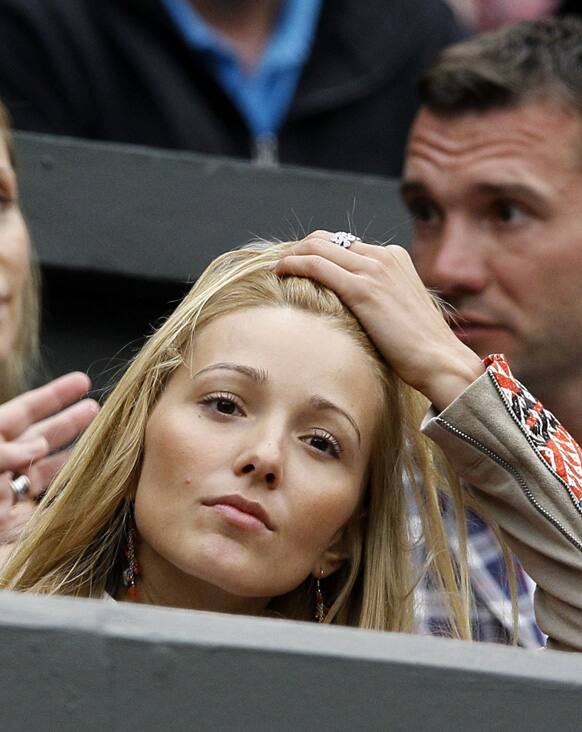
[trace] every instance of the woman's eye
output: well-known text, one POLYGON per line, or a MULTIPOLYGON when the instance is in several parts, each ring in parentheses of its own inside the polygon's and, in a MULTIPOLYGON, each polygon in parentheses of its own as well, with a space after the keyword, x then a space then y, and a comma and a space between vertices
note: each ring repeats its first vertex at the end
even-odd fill
POLYGON ((213 411, 230 416, 237 416, 243 414, 242 408, 239 405, 237 400, 233 395, 223 394, 209 394, 202 401, 202 403, 210 407, 213 411))
POLYGON ((231 400, 227 399, 216 399, 216 410, 222 413, 231 415, 236 413, 238 409, 237 405, 231 400))
POLYGON ((309 446, 318 451, 336 458, 341 454, 342 449, 337 439, 332 435, 326 431, 322 430, 315 430, 312 434, 305 437, 304 440, 309 446))

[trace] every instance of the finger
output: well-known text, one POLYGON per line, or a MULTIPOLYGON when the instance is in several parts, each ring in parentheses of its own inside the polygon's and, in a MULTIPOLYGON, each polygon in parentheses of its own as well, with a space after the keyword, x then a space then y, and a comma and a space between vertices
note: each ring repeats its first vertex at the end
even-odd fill
POLYGON ((314 244, 320 244, 340 251, 363 255, 375 259, 382 257, 382 252, 393 247, 403 249, 397 245, 391 245, 386 247, 376 244, 368 244, 358 239, 351 243, 350 247, 347 249, 336 244, 331 240, 335 233, 324 230, 318 230, 313 232, 303 239, 299 241, 291 247, 292 253, 296 254, 312 253, 311 250, 314 244))
POLYGON ((345 268, 327 258, 317 254, 305 254, 303 255, 290 255, 279 261, 274 271, 279 275, 296 276, 312 279, 333 290, 348 307, 359 297, 363 284, 363 279, 357 274, 349 271, 345 268))
POLYGON ((48 443, 50 452, 51 451, 68 444, 78 437, 92 421, 99 410, 99 405, 93 399, 85 399, 53 416, 36 423, 27 429, 19 439, 29 439, 43 436, 48 443))
MULTIPOLYGON (((393 244, 387 246, 369 245, 362 242, 354 242, 348 250, 322 238, 330 232, 318 231, 299 242, 291 248, 292 254, 302 256, 310 254, 324 257, 355 273, 367 274, 375 278, 381 273, 403 282, 407 281, 416 288, 428 293, 413 264, 410 255, 404 247, 393 244), (382 265, 379 270, 378 264, 382 265)), ((277 273, 284 274, 283 269, 274 268, 277 273)))
POLYGON ((86 393, 92 384, 85 374, 78 372, 73 372, 57 379, 37 389, 28 392, 11 400, 0 407, 0 433, 5 439, 10 440, 14 439, 20 435, 31 425, 59 411, 68 405, 76 401, 86 393))
POLYGON ((45 491, 69 458, 72 450, 66 449, 45 458, 33 464, 27 472, 31 482, 31 497, 35 498, 45 491))
MULTIPOLYGON (((332 235, 328 232, 318 231, 290 247, 287 253, 282 255, 280 262, 284 262, 287 256, 297 256, 314 255, 323 257, 341 266, 352 273, 366 274, 376 278, 378 274, 378 265, 395 273, 410 270, 416 274, 409 255, 405 249, 397 245, 391 245, 384 247, 366 244, 360 241, 355 241, 348 250, 335 244, 329 239, 332 235)), ((287 274, 284 267, 280 267, 276 265, 273 270, 280 275, 287 274)))
POLYGON ((32 481, 29 477, 31 485, 29 490, 25 496, 18 498, 10 484, 14 476, 13 472, 4 472, 0 477, 0 544, 3 540, 6 527, 13 525, 15 515, 14 512, 16 508, 27 504, 30 506, 33 502, 35 496, 33 492, 32 481))
POLYGON ((14 492, 10 487, 9 482, 13 474, 11 471, 5 472, 0 475, 0 524, 1 524, 6 511, 12 508, 16 502, 16 498, 14 492))
MULTIPOLYGON (((334 244, 330 241, 319 237, 309 237, 293 245, 287 252, 283 254, 280 261, 283 262, 288 256, 318 256, 326 259, 353 273, 365 271, 371 260, 364 255, 356 253, 351 249, 347 249, 334 244)), ((276 266, 275 271, 282 274, 276 266)))
POLYGON ((29 466, 35 461, 47 455, 50 450, 47 439, 42 436, 37 436, 26 441, 14 441, 0 444, 0 471, 21 471, 29 466))
MULTIPOLYGON (((33 501, 46 490, 70 456, 72 449, 67 449, 40 459, 34 463, 22 468, 19 472, 30 479, 30 487, 26 498, 33 501)), ((14 477, 12 471, 0 474, 0 514, 8 508, 28 502, 26 500, 17 500, 10 484, 10 480, 14 477)))

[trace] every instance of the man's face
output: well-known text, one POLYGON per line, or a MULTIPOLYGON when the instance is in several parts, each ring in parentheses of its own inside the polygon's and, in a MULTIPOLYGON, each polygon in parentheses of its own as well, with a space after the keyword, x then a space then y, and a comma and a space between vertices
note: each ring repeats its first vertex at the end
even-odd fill
POLYGON ((437 290, 457 311, 458 322, 455 329, 460 338, 482 356, 499 351, 508 355, 516 374, 534 389, 551 379, 568 378, 582 369, 582 126, 579 119, 550 101, 538 101, 517 108, 445 119, 422 109, 412 129, 402 187, 404 199, 415 220, 415 241, 413 251, 416 266, 426 285, 437 290))

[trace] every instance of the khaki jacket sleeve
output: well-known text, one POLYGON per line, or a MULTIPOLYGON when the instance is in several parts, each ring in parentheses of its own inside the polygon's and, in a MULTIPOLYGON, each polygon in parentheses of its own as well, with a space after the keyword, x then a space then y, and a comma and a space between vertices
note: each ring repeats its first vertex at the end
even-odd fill
POLYGON ((483 507, 484 513, 498 524, 505 539, 537 585, 535 596, 536 619, 541 629, 549 636, 548 648, 582 651, 582 454, 580 448, 554 416, 549 412, 513 377, 504 359, 497 356, 491 358, 486 372, 439 415, 427 415, 422 430, 441 447, 452 465, 469 485, 483 507))

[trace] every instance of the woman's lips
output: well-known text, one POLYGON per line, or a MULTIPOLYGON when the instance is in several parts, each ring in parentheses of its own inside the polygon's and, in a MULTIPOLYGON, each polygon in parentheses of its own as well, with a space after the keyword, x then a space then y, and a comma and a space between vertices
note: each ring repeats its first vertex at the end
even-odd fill
POLYGON ((267 513, 260 503, 248 500, 237 494, 211 499, 204 501, 203 504, 219 514, 230 523, 243 528, 273 530, 273 526, 267 513))

